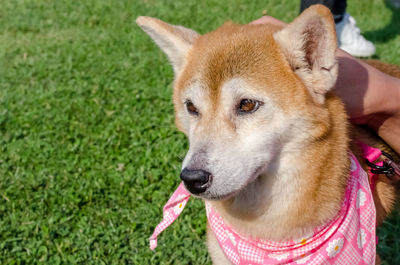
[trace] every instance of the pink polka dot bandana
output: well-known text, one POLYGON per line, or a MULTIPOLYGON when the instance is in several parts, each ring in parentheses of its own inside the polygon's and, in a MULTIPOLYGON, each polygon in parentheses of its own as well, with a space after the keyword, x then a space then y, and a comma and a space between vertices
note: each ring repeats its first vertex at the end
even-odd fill
MULTIPOLYGON (((220 215, 212 208, 210 203, 206 202, 206 211, 209 224, 227 258, 234 264, 339 264, 374 264, 376 253, 376 240, 375 235, 376 213, 367 175, 353 155, 351 155, 351 172, 341 210, 334 219, 324 226, 316 228, 312 233, 296 240, 281 242, 248 238, 240 234, 224 222, 220 215)), ((150 239, 150 248, 154 249, 157 245, 157 236, 177 218, 190 198, 190 194, 181 183, 177 189, 164 207, 164 219, 156 228, 150 239)))

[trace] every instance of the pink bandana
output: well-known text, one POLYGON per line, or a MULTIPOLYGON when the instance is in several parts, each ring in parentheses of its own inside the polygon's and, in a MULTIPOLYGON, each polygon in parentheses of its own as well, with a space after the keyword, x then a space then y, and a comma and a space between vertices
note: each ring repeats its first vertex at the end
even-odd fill
MULTIPOLYGON (((247 238, 241 235, 223 221, 220 215, 211 207, 210 203, 206 202, 206 211, 209 224, 227 258, 234 264, 375 264, 376 247, 375 240, 376 213, 367 175, 353 155, 351 155, 351 173, 341 210, 335 218, 327 224, 314 230, 312 234, 298 240, 281 242, 247 238)), ((179 216, 190 197, 190 193, 185 189, 182 182, 162 210, 164 214, 163 220, 156 228, 150 239, 150 248, 154 249, 157 245, 157 236, 173 222, 179 216)))

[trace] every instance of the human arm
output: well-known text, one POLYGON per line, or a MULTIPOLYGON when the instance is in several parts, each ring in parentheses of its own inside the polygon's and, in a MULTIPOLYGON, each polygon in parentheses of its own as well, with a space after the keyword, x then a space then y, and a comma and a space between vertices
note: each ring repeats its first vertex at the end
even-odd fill
POLYGON ((379 136, 383 139, 398 153, 400 153, 400 79, 393 77, 382 72, 362 61, 353 57, 339 48, 337 52, 337 57, 339 65, 339 75, 334 90, 335 92, 344 102, 352 123, 357 124, 363 124, 375 130, 379 136))

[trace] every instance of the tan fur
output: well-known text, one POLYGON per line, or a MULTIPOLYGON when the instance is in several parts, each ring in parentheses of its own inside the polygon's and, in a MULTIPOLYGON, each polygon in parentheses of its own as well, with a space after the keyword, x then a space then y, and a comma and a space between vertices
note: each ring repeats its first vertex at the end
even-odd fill
POLYGON ((373 194, 374 196, 374 202, 376 207, 377 213, 377 225, 381 224, 383 221, 390 213, 393 209, 395 204, 395 200, 396 196, 394 187, 390 180, 384 175, 380 175, 378 179, 375 184, 376 186, 373 194))
MULTIPOLYGON (((348 176, 349 164, 347 156, 337 157, 336 153, 342 153, 347 151, 347 141, 346 128, 347 120, 343 112, 343 105, 338 99, 331 95, 327 99, 327 104, 330 114, 337 113, 343 113, 342 115, 335 115, 336 119, 329 124, 327 129, 323 126, 322 133, 313 141, 307 147, 307 151, 298 154, 298 159, 304 162, 304 173, 300 172, 298 173, 303 179, 303 185, 297 188, 298 192, 296 202, 287 209, 281 212, 279 218, 275 216, 268 216, 269 212, 262 212, 263 205, 254 205, 253 207, 262 209, 258 215, 249 215, 249 205, 245 205, 241 206, 240 198, 235 197, 227 201, 217 202, 213 202, 214 206, 224 219, 225 219, 234 227, 244 234, 255 237, 282 240, 293 237, 293 231, 297 231, 300 233, 308 228, 318 226, 331 219, 338 212, 343 195, 346 182, 348 176), (238 202, 234 203, 236 199, 238 202)), ((269 202, 261 200, 262 204, 265 204, 269 202)), ((264 181, 261 177, 260 181, 264 181)))
MULTIPOLYGON (((187 65, 180 76, 177 76, 174 87, 174 102, 175 106, 180 105, 181 92, 193 82, 195 77, 200 77, 205 86, 210 92, 210 100, 215 107, 217 107, 220 86, 230 78, 237 76, 243 76, 261 84, 269 88, 283 105, 282 106, 285 110, 290 111, 292 103, 289 99, 285 97, 281 90, 285 83, 296 83, 296 77, 292 72, 287 69, 287 64, 278 52, 278 48, 271 35, 278 29, 273 27, 267 27, 263 25, 239 25, 230 23, 226 23, 215 31, 204 35, 197 39, 187 57, 187 65), (269 72, 281 73, 281 78, 268 75, 269 72), (276 50, 271 54, 269 50, 276 50)), ((302 98, 299 98, 303 103, 306 99, 307 95, 304 94, 302 98)), ((287 93, 295 94, 295 88, 291 91, 285 91, 287 93)))
POLYGON ((335 53, 337 42, 330 11, 323 8, 310 9, 304 12, 284 29, 274 35, 275 38, 281 47, 292 69, 302 80, 310 91, 314 99, 319 103, 323 103, 325 99, 325 95, 333 86, 336 80, 338 69, 335 53), (313 12, 318 12, 320 16, 315 16, 313 12))
MULTIPOLYGON (((316 226, 322 225, 333 218, 339 210, 349 174, 349 164, 348 151, 350 147, 349 128, 343 104, 330 90, 334 84, 337 74, 337 63, 334 55, 336 42, 333 20, 328 10, 322 6, 313 6, 286 28, 281 29, 271 25, 237 25, 229 22, 213 32, 200 36, 193 33, 187 41, 184 37, 186 30, 175 30, 174 26, 149 18, 140 20, 140 25, 149 31, 168 36, 167 40, 174 47, 184 47, 183 51, 178 52, 179 62, 174 64, 174 54, 168 54, 170 47, 161 47, 167 54, 174 65, 175 75, 173 100, 175 109, 177 127, 187 135, 194 135, 198 138, 233 139, 236 133, 236 125, 233 118, 222 114, 223 102, 222 90, 227 81, 237 78, 241 78, 251 85, 252 92, 273 99, 287 117, 301 117, 307 125, 307 134, 309 138, 299 148, 302 152, 294 152, 284 158, 292 161, 294 170, 278 168, 274 174, 261 174, 254 182, 250 183, 237 194, 225 200, 211 202, 225 221, 241 233, 248 236, 276 240, 285 240, 303 235, 316 226), (188 131, 190 120, 185 111, 185 96, 192 87, 202 92, 203 105, 207 106, 207 112, 201 112, 195 130, 188 131), (297 187, 287 185, 272 188, 270 193, 258 192, 260 187, 268 186, 274 179, 283 177, 283 170, 289 170, 297 187), (293 191, 288 198, 283 198, 273 191, 287 188, 293 191)), ((379 223, 392 210, 395 195, 393 185, 382 175, 377 182, 374 198, 377 207, 379 223)), ((228 264, 212 233, 208 233, 209 250, 214 263, 219 264, 228 264)), ((255 131, 262 125, 261 121, 251 129, 255 131)), ((361 132, 355 129, 353 134, 365 135, 361 132)), ((162 37, 152 37, 158 39, 166 39, 162 37)), ((357 153, 356 146, 353 151, 357 153)))
POLYGON ((190 48, 191 43, 199 36, 196 32, 190 29, 185 28, 181 26, 177 26, 171 25, 162 21, 158 19, 146 17, 138 17, 136 21, 139 26, 141 26, 144 31, 150 35, 153 39, 167 55, 171 63, 176 74, 178 73, 184 63, 185 54, 190 48))
MULTIPOLYGON (((223 81, 234 76, 245 76, 266 89, 286 112, 304 112, 312 115, 314 138, 308 147, 309 152, 299 154, 307 164, 303 170, 308 172, 304 177, 304 186, 299 188, 298 203, 282 213, 279 219, 261 214, 254 216, 247 216, 248 207, 240 207, 240 202, 234 203, 234 210, 231 206, 236 198, 226 201, 214 203, 221 215, 240 231, 251 236, 268 237, 276 239, 290 237, 289 231, 305 229, 322 224, 334 216, 339 209, 348 173, 348 158, 344 156, 337 159, 337 153, 346 153, 347 141, 346 129, 347 119, 341 102, 332 95, 328 95, 326 106, 315 104, 307 89, 285 60, 284 55, 274 40, 273 35, 278 29, 267 25, 235 25, 229 22, 217 30, 202 36, 196 40, 192 49, 187 58, 187 66, 175 82, 174 101, 178 113, 181 106, 180 100, 182 91, 191 83, 193 77, 200 76, 206 88, 211 90, 210 102, 218 102, 218 89, 223 81), (337 120, 329 120, 329 116, 335 117, 337 120), (265 227, 266 222, 271 225, 265 227)), ((179 117, 176 125, 180 126, 179 117)), ((213 111, 207 114, 213 116, 213 111)), ((219 105, 214 103, 215 108, 219 105)))

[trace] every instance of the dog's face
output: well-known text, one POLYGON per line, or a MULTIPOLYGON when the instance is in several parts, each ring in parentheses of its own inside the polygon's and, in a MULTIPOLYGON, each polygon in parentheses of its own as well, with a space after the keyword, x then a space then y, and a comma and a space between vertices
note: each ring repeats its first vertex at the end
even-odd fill
POLYGON ((289 88, 295 90, 303 90, 298 101, 305 103, 308 99, 304 88, 287 67, 281 67, 285 62, 284 58, 278 54, 278 47, 272 38, 271 31, 264 26, 252 27, 227 24, 217 31, 201 37, 195 42, 185 64, 175 83, 174 100, 178 127, 189 137, 190 147, 182 166, 183 172, 182 179, 185 180, 186 174, 197 174, 200 189, 196 189, 196 184, 187 183, 186 187, 192 192, 208 199, 222 199, 234 194, 256 178, 259 174, 271 169, 273 159, 282 148, 283 141, 290 135, 293 115, 289 102, 284 102, 282 89, 288 85, 287 78, 291 79, 297 88, 289 88), (202 183, 200 179, 204 174, 209 176, 202 183))
POLYGON ((282 30, 271 25, 238 25, 227 23, 217 30, 201 36, 191 30, 178 26, 173 26, 155 19, 142 17, 137 20, 138 24, 150 35, 168 56, 175 70, 174 99, 177 127, 189 137, 190 147, 183 163, 181 177, 189 191, 206 199, 225 199, 235 194, 261 174, 273 175, 287 153, 300 151, 301 144, 319 137, 326 128, 326 113, 323 107, 325 95, 334 84, 337 74, 337 68, 335 57, 336 41, 332 19, 328 11, 322 7, 316 7, 307 11, 291 24, 282 30))

